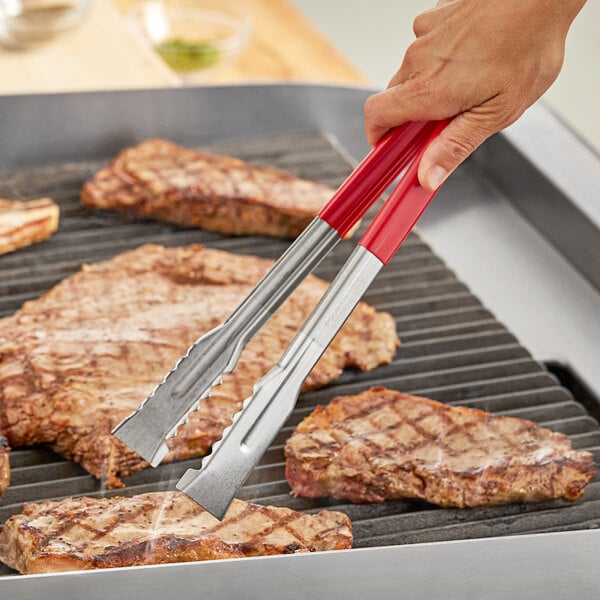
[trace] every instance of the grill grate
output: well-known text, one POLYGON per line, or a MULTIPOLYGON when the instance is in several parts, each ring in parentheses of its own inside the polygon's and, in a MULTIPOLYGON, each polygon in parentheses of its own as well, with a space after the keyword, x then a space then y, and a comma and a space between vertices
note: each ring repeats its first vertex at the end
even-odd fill
MULTIPOLYGON (((600 481, 591 482, 582 500, 574 504, 559 502, 466 510, 440 509, 421 502, 396 501, 375 505, 353 505, 338 501, 318 501, 291 497, 284 475, 283 444, 295 425, 318 404, 326 403, 336 395, 356 393, 372 385, 382 385, 449 403, 480 408, 491 412, 525 418, 569 435, 575 448, 589 450, 600 460, 600 429, 598 424, 572 396, 520 346, 517 340, 493 317, 415 233, 411 235, 368 292, 364 300, 394 315, 402 344, 393 363, 369 373, 346 371, 335 385, 302 395, 292 416, 238 496, 244 499, 312 512, 330 506, 347 513, 354 523, 355 547, 363 547, 600 527, 600 481)), ((107 213, 89 213, 79 206, 78 197, 82 183, 103 165, 87 162, 8 173, 0 182, 0 197, 33 198, 49 194, 61 205, 61 220, 58 233, 49 241, 0 258, 0 317, 13 313, 26 300, 36 298, 63 278, 77 271, 82 262, 99 261, 149 241, 171 246, 198 242, 211 247, 276 259, 287 246, 283 241, 260 237, 228 238, 213 232, 186 229, 139 221, 126 221, 120 216, 107 213)), ((178 462, 139 472, 126 479, 125 490, 107 490, 78 466, 41 447, 14 449, 11 455, 12 483, 0 503, 0 522, 21 510, 22 503, 72 495, 110 496, 170 489, 188 467, 199 465, 199 459, 178 462)), ((278 166, 301 176, 338 186, 350 170, 349 163, 334 141, 318 132, 306 133, 220 145, 212 149, 258 163, 278 166)), ((353 248, 353 242, 340 245, 318 268, 315 274, 331 280, 353 248)), ((13 573, 5 567, 0 567, 0 575, 13 573)))

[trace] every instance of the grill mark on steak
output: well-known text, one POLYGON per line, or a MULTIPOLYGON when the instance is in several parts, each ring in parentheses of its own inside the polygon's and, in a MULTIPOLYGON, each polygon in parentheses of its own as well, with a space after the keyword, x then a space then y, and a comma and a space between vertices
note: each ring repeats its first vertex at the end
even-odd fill
POLYGON ((286 237, 295 237, 306 227, 333 194, 333 190, 327 186, 297 178, 277 169, 253 166, 235 158, 214 155, 184 148, 159 139, 153 139, 123 150, 108 167, 98 172, 91 182, 86 183, 82 192, 82 203, 89 208, 112 209, 134 216, 148 217, 181 225, 197 226, 237 235, 258 234, 286 237))
MULTIPOLYGON (((300 542, 292 545, 299 549, 303 547, 310 550, 311 547, 310 542, 303 538, 302 536, 293 526, 298 520, 302 518, 302 513, 291 512, 282 519, 278 519, 278 515, 267 507, 261 512, 272 521, 265 523, 265 528, 256 533, 246 542, 240 545, 240 547, 245 555, 255 555, 257 546, 265 539, 279 528, 284 530, 294 538, 295 542, 300 542)), ((289 543, 283 548, 282 553, 288 553, 289 543)), ((248 507, 248 512, 255 512, 254 507, 248 507)), ((217 525, 212 531, 217 531, 222 525, 217 525)))
POLYGON ((235 499, 224 520, 220 522, 180 492, 163 492, 138 495, 128 498, 95 499, 83 497, 24 505, 23 512, 8 519, 0 536, 0 560, 23 573, 34 573, 226 558, 287 553, 346 549, 352 546, 351 522, 343 513, 324 510, 314 515, 301 514, 290 509, 255 505, 235 499))
MULTIPOLYGON (((111 435, 110 431, 143 401, 196 338, 229 316, 271 266, 272 261, 193 246, 182 249, 147 245, 98 264, 84 266, 79 273, 64 280, 40 299, 26 303, 15 315, 0 320, 0 429, 12 446, 44 443, 63 456, 75 460, 96 477, 106 478, 108 487, 122 486, 121 478, 146 467, 146 462, 111 435)), ((168 441, 170 452, 166 460, 184 459, 205 454, 252 391, 253 384, 274 365, 326 288, 326 283, 310 276, 247 346, 234 373, 226 374, 223 382, 179 430, 176 437, 168 441)), ((337 379, 346 365, 368 370, 392 360, 398 342, 393 318, 361 302, 308 378, 303 389, 313 389, 337 379), (370 332, 369 342, 365 341, 366 329, 370 332)))
POLYGON ((573 450, 566 435, 544 429, 530 421, 494 415, 475 409, 448 406, 432 400, 412 396, 383 388, 373 388, 358 395, 334 398, 326 408, 319 407, 300 423, 285 445, 286 475, 294 494, 311 497, 331 497, 358 502, 380 502, 386 499, 414 498, 445 506, 470 507, 522 502, 532 502, 560 498, 573 501, 582 495, 586 486, 598 473, 591 453, 573 450))
MULTIPOLYGON (((119 526, 121 522, 121 518, 117 515, 112 522, 101 530, 97 530, 95 534, 91 539, 94 540, 98 540, 106 536, 113 531, 119 526)), ((136 510, 131 511, 128 515, 128 520, 133 520, 144 512, 144 507, 140 507, 136 510)))

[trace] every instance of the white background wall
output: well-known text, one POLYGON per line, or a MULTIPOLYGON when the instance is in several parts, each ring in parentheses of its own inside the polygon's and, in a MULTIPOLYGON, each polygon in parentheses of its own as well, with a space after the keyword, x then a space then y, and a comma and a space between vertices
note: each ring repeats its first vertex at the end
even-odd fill
MULTIPOLYGON (((412 31, 412 21, 417 14, 433 6, 435 0, 291 0, 354 65, 377 87, 383 88, 399 66, 405 50, 414 38, 412 31)), ((558 79, 544 97, 545 101, 564 118, 577 133, 600 152, 600 0, 588 0, 586 5, 575 21, 569 35, 564 67, 558 79)))

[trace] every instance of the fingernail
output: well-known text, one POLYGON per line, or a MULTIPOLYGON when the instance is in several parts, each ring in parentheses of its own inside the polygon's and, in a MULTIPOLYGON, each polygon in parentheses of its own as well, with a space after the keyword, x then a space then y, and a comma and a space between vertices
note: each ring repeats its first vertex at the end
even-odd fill
POLYGON ((434 190, 438 188, 445 180, 448 176, 448 171, 439 165, 435 165, 428 170, 426 176, 426 181, 430 188, 434 190))

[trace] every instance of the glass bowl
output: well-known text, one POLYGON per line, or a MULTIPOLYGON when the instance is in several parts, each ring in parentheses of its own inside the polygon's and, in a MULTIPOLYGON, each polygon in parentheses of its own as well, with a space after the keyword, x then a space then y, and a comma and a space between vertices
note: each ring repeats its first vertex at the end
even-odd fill
POLYGON ((0 0, 0 41, 4 46, 14 49, 21 49, 44 41, 83 22, 89 14, 92 0, 0 0))
POLYGON ((129 14, 130 22, 148 45, 152 47, 170 68, 176 72, 185 80, 194 80, 201 79, 230 63, 236 58, 248 42, 252 28, 252 21, 247 14, 222 2, 212 2, 200 0, 146 2, 133 9, 129 14))

